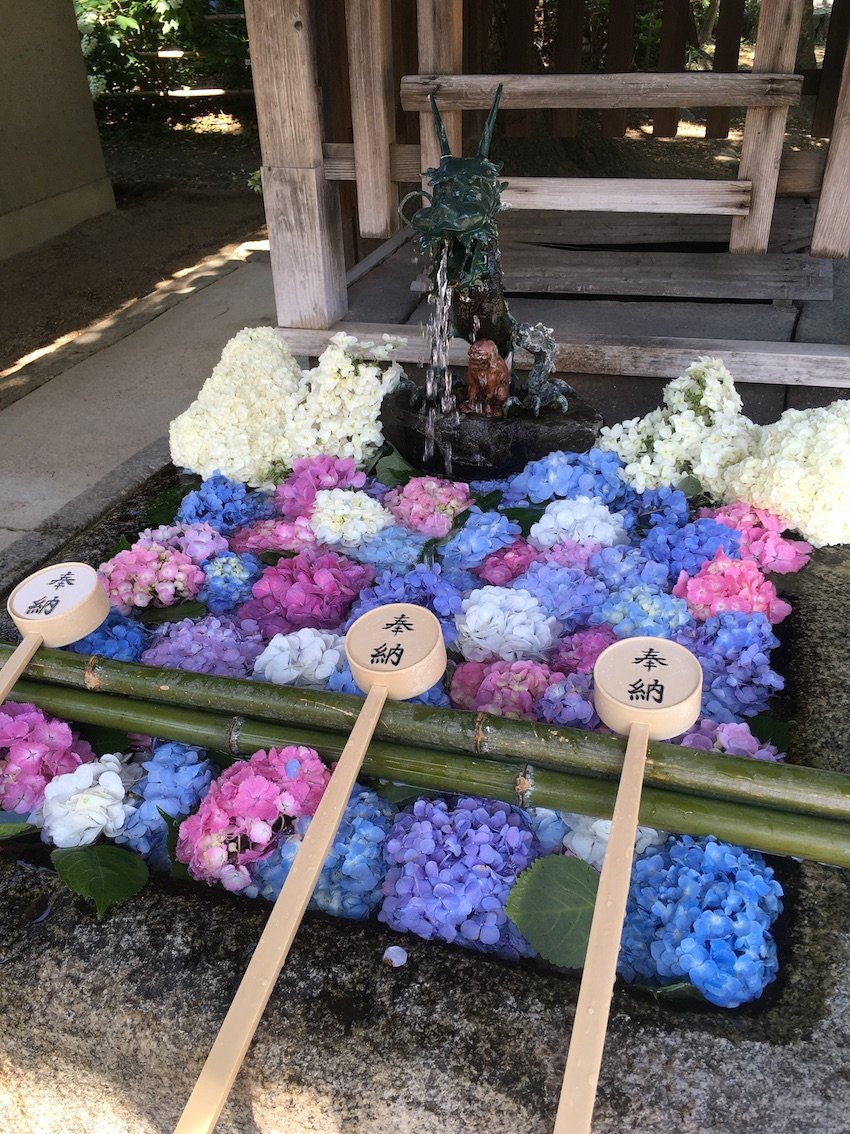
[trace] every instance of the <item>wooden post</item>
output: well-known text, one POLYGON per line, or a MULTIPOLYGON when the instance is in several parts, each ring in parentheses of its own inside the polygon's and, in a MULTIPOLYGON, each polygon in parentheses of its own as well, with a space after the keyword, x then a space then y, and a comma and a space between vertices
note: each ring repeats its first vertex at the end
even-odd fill
MULTIPOLYGON (((684 70, 688 30, 690 18, 690 9, 688 0, 664 0, 662 14, 662 22, 660 52, 658 70, 662 73, 680 72, 684 70)), ((653 137, 676 137, 678 130, 679 108, 655 109, 653 117, 653 137)))
MULTIPOLYGON (((489 0, 463 0, 463 69, 465 74, 479 75, 486 72, 485 62, 488 44, 489 18, 489 0)), ((466 111, 464 122, 464 144, 473 144, 476 148, 484 127, 487 115, 487 110, 466 111)))
MULTIPOLYGON (((635 11, 635 0, 610 0, 607 27, 608 38, 606 50, 605 69, 608 73, 624 73, 631 70, 634 41, 635 11)), ((601 132, 604 137, 620 137, 624 135, 627 121, 627 109, 604 109, 600 116, 601 132)))
MULTIPOLYGON (((752 201, 749 215, 733 219, 730 241, 730 253, 765 254, 767 250, 785 131, 787 107, 750 107, 746 113, 741 157, 738 174, 740 179, 752 181, 752 201)), ((804 0, 762 0, 752 72, 793 73, 802 17, 804 0)))
POLYGON ((832 131, 837 105, 844 59, 850 45, 850 0, 835 0, 831 11, 815 109, 813 116, 811 132, 813 137, 829 137, 832 131))
MULTIPOLYGON (((581 73, 582 43, 584 21, 584 0, 561 0, 558 6, 552 69, 554 73, 581 73)), ((553 135, 557 137, 574 137, 578 130, 578 109, 566 108, 552 110, 552 125, 553 135)))
MULTIPOLYGON (((418 74, 461 74, 463 34, 463 0, 417 0, 418 74)), ((423 170, 438 166, 440 161, 440 148, 430 111, 420 114, 420 149, 423 170)), ((462 111, 452 111, 441 114, 453 154, 462 155, 462 111)))
MULTIPOLYGON (((745 0, 722 0, 715 32, 715 48, 713 64, 713 71, 720 73, 733 73, 737 72, 745 6, 745 0)), ((724 138, 728 136, 730 121, 730 110, 726 107, 714 107, 707 110, 705 138, 724 138)))
MULTIPOLYGON (((533 41, 535 8, 535 0, 511 0, 505 6, 505 54, 506 72, 514 74, 530 74, 537 71, 536 54, 533 41)), ((509 111, 504 115, 504 126, 506 137, 527 137, 529 132, 529 116, 527 111, 509 111)))
POLYGON ((324 177, 322 146, 322 118, 315 55, 311 5, 304 0, 246 0, 245 5, 263 161, 263 187, 269 235, 278 324, 320 329, 327 328, 342 317, 347 309, 342 231, 336 190, 324 177))
POLYGON ((346 0, 346 22, 349 60, 354 63, 349 68, 352 112, 352 123, 360 232, 363 237, 387 238, 400 226, 398 186, 392 181, 390 167, 390 147, 395 141, 395 108, 392 41, 392 17, 390 0, 346 0))
POLYGON ((811 255, 818 257, 847 258, 850 254, 850 195, 847 190, 850 183, 850 49, 845 56, 843 72, 830 144, 812 240, 811 255))

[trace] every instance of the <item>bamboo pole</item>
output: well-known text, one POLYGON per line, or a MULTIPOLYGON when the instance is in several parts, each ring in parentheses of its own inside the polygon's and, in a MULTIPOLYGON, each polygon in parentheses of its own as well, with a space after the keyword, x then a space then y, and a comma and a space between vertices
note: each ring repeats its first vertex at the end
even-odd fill
MULTIPOLYGON (((414 787, 489 797, 526 806, 543 806, 607 819, 613 812, 617 784, 599 778, 534 767, 520 757, 512 763, 395 743, 372 741, 363 764, 364 774, 414 787)), ((264 748, 298 744, 314 747, 327 762, 339 757, 345 742, 345 735, 141 701, 24 680, 17 684, 10 699, 36 704, 44 710, 73 721, 156 735, 206 748, 234 758, 264 748)), ((850 867, 850 822, 776 810, 647 786, 642 795, 640 823, 692 836, 710 835, 769 853, 805 858, 831 865, 850 867)))
MULTIPOLYGON (((350 732, 362 703, 357 697, 143 666, 43 648, 26 670, 27 676, 50 683, 191 708, 244 715, 254 720, 285 721, 294 727, 339 732, 350 732)), ((540 769, 576 772, 618 781, 626 743, 622 738, 533 722, 398 703, 386 705, 375 735, 380 740, 420 748, 465 753, 498 761, 525 761, 540 769)), ((646 785, 713 798, 850 821, 850 776, 794 764, 778 765, 656 742, 650 744, 646 768, 646 785)), ((0 663, 13 647, 0 644, 0 663)))

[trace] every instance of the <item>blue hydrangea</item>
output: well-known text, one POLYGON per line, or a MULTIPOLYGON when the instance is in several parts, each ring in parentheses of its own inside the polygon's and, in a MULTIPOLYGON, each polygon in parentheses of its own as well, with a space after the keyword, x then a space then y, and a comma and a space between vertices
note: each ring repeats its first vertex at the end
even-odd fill
POLYGON ((114 840, 143 856, 153 870, 168 871, 171 866, 166 846, 167 825, 159 810, 175 818, 188 816, 205 796, 212 780, 218 773, 214 762, 205 758, 204 751, 185 744, 169 741, 156 741, 150 760, 143 763, 145 774, 132 788, 132 795, 139 798, 139 805, 130 815, 114 840))
POLYGON ((708 619, 697 629, 690 632, 677 632, 675 640, 695 652, 703 671, 702 715, 720 723, 737 722, 766 710, 770 696, 784 687, 784 679, 770 668, 770 653, 779 643, 766 616, 761 613, 728 612, 708 619))
MULTIPOLYGON (((371 791, 355 785, 336 836, 313 893, 309 908, 353 920, 361 920, 368 917, 381 900, 381 887, 387 868, 382 852, 385 839, 395 813, 394 807, 371 791)), ((309 816, 295 820, 293 833, 278 843, 274 851, 251 865, 252 885, 244 892, 249 896, 259 896, 270 901, 277 899, 311 821, 309 816)))
POLYGON ((148 632, 142 625, 112 609, 98 628, 76 642, 67 647, 70 651, 88 655, 96 654, 112 660, 131 662, 138 662, 147 644, 148 632))
POLYGON ((561 848, 563 840, 569 829, 568 825, 559 811, 542 807, 532 807, 523 811, 544 855, 553 853, 561 848))
POLYGON ((425 607, 435 614, 441 624, 446 644, 452 644, 457 634, 454 618, 461 609, 463 594, 446 576, 440 565, 429 566, 419 564, 411 570, 403 574, 390 570, 384 572, 375 579, 371 587, 363 589, 351 609, 348 627, 363 614, 377 607, 392 603, 405 602, 425 607))
POLYGON ((618 968, 627 981, 642 980, 663 984, 689 979, 705 998, 720 1007, 733 1008, 757 998, 778 972, 777 951, 771 928, 782 909, 782 889, 761 854, 709 838, 670 837, 664 847, 651 849, 636 858, 633 868, 618 968))
POLYGON ((609 595, 604 584, 578 568, 568 568, 546 563, 535 562, 531 564, 526 572, 509 583, 509 588, 526 590, 537 598, 546 617, 555 617, 563 626, 565 633, 571 633, 592 623, 596 613, 609 595))
POLYGON ((369 564, 377 571, 392 570, 401 574, 412 569, 419 561, 426 543, 428 542, 428 536, 399 525, 393 525, 383 529, 370 539, 353 548, 346 549, 346 554, 359 562, 369 564))
POLYGON ((509 958, 531 955, 533 951, 506 914, 505 903, 518 874, 540 855, 540 847, 523 812, 506 804, 475 798, 462 798, 452 807, 444 800, 419 800, 398 815, 383 848, 389 870, 383 885, 384 901, 378 918, 395 930, 412 932, 426 939, 437 939, 509 958))
POLYGON ((629 491, 620 476, 621 461, 616 453, 594 447, 585 453, 554 452, 529 464, 510 481, 512 495, 525 497, 537 504, 550 501, 555 498, 571 498, 586 496, 600 500, 610 508, 622 507, 629 491))
POLYGON ((259 578, 264 568, 259 559, 251 553, 238 554, 231 552, 225 552, 205 561, 201 566, 205 576, 205 583, 198 595, 199 601, 203 602, 212 613, 219 614, 231 611, 238 605, 249 600, 252 596, 252 586, 259 578))
POLYGON ((552 724, 589 730, 595 728, 600 722, 594 706, 592 692, 593 686, 591 674, 568 674, 564 681, 554 683, 548 686, 539 702, 539 712, 543 719, 552 724))
POLYGON ((689 514, 689 503, 684 493, 668 485, 649 489, 640 494, 636 494, 628 501, 624 516, 626 530, 640 537, 650 529, 658 527, 671 531, 681 527, 687 523, 689 514))
POLYGON ((710 519, 699 519, 678 529, 671 529, 661 526, 653 527, 639 544, 644 555, 666 567, 669 582, 674 583, 683 569, 690 576, 695 575, 704 563, 713 559, 718 548, 731 559, 740 559, 741 532, 710 519))
POLYGON ((499 512, 483 512, 474 505, 470 510, 470 515, 464 526, 443 542, 437 546, 437 554, 447 570, 470 570, 480 565, 488 555, 513 543, 521 534, 521 527, 499 512))
POLYGON ((602 548, 591 555, 588 564, 588 573, 602 582, 608 591, 615 591, 627 587, 635 587, 646 585, 658 588, 666 588, 669 580, 666 566, 646 558, 638 549, 624 545, 617 545, 602 548))
POLYGON ((216 472, 202 483, 199 489, 191 492, 182 500, 176 516, 177 522, 185 524, 207 523, 216 530, 227 536, 239 527, 275 515, 272 497, 262 492, 248 490, 245 485, 216 472))
POLYGON ((613 593, 600 607, 595 621, 606 622, 611 625, 617 637, 624 638, 642 635, 666 638, 671 638, 676 630, 693 623, 693 619, 684 600, 663 592, 657 587, 642 585, 634 587, 625 587, 613 593))
MULTIPOLYGON (((327 680, 326 689, 330 692, 342 693, 355 696, 364 697, 364 693, 356 683, 347 660, 339 670, 334 671, 327 680)), ((410 699, 409 703, 420 704, 443 708, 451 708, 451 702, 441 678, 428 690, 420 696, 410 699)))

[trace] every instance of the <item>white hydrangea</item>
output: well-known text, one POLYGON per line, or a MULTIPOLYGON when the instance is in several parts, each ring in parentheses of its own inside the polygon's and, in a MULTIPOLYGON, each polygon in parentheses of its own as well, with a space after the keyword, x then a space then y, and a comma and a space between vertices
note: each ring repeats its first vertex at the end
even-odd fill
MULTIPOLYGON (((561 817, 569 828, 562 841, 564 846, 573 854, 601 871, 609 839, 612 824, 610 820, 596 819, 573 813, 561 813, 561 817)), ((653 846, 659 846, 666 841, 669 833, 638 825, 636 831, 635 854, 640 855, 653 846)))
POLYGON ((127 801, 127 791, 144 773, 140 765, 126 762, 131 758, 115 753, 106 754, 96 761, 82 764, 72 772, 57 776, 45 786, 43 808, 31 815, 29 821, 42 828, 42 838, 60 848, 90 845, 102 834, 112 838, 121 831, 128 816, 135 808, 135 803, 127 801))
POLYGON ((318 491, 309 521, 310 526, 319 542, 328 545, 352 548, 371 538, 383 529, 395 523, 395 517, 377 501, 361 491, 336 488, 318 491))
POLYGON ((761 428, 754 443, 739 462, 724 470, 723 496, 728 501, 740 500, 778 514, 807 540, 817 547, 850 542, 850 507, 847 490, 850 480, 850 400, 838 400, 827 407, 805 410, 786 410, 778 421, 761 428))
POLYGON ((225 347, 221 359, 191 406, 171 423, 170 438, 172 462, 206 478, 216 470, 254 487, 272 488, 271 471, 288 471, 296 458, 328 453, 340 457, 352 457, 361 464, 383 441, 379 420, 381 400, 397 383, 402 372, 397 362, 381 369, 397 342, 386 335, 382 344, 359 343, 355 338, 341 333, 333 337, 315 369, 302 373, 279 332, 270 328, 248 328, 239 332, 225 347))
POLYGON ((458 633, 457 646, 466 660, 483 662, 497 660, 518 660, 540 658, 556 641, 563 629, 556 619, 545 615, 537 599, 526 590, 491 586, 486 586, 473 591, 463 600, 461 612, 455 618, 458 633))
POLYGON ((345 658, 343 637, 329 631, 304 628, 293 633, 275 635, 254 663, 254 676, 276 684, 323 689, 332 673, 342 669, 345 658))
POLYGON ((598 542, 606 546, 627 543, 628 539, 622 514, 612 512, 601 502, 586 496, 579 496, 573 499, 557 499, 547 506, 541 519, 531 527, 528 538, 529 544, 538 550, 545 550, 569 539, 581 543, 598 542))
POLYGON ((601 430, 599 447, 615 451, 626 464, 620 475, 639 492, 677 482, 689 474, 697 477, 706 491, 719 498, 722 494, 724 469, 743 458, 752 446, 759 428, 741 413, 742 403, 729 372, 720 360, 701 357, 664 389, 664 406, 639 419, 632 419, 601 430))

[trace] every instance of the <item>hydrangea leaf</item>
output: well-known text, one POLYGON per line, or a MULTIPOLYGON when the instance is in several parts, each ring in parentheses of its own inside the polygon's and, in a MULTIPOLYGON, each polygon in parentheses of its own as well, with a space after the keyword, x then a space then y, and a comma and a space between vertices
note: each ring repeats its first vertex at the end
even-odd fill
POLYGON ((396 450, 378 461, 375 468, 375 475, 380 483, 390 488, 405 485, 415 476, 420 475, 396 450))
POLYGON ((691 499, 699 496, 703 490, 701 482, 696 476, 690 475, 686 475, 675 486, 677 490, 682 492, 687 498, 691 499))
POLYGON ((148 867, 140 856, 114 845, 92 845, 83 847, 58 849, 51 852, 51 859, 61 879, 72 891, 95 902, 98 920, 102 920, 106 912, 111 906, 136 894, 143 888, 149 877, 148 867))
POLYGON ((790 722, 777 719, 765 714, 760 714, 751 718, 747 722, 753 735, 760 741, 773 744, 782 752, 788 752, 790 740, 790 722))
POLYGON ((584 963, 599 876, 595 869, 578 858, 558 855, 551 855, 539 859, 519 876, 507 899, 506 912, 535 950, 545 959, 564 968, 573 969, 581 968, 584 963))
POLYGON ((546 505, 534 505, 527 507, 517 507, 507 508, 503 510, 502 514, 511 520, 519 524, 522 536, 527 537, 530 531, 531 527, 541 519, 546 509, 546 505))
POLYGON ((207 608, 203 603, 195 601, 188 601, 164 608, 156 607, 149 607, 139 610, 136 614, 138 621, 146 625, 155 625, 167 622, 174 622, 189 618, 196 620, 206 616, 208 612, 207 608))
POLYGON ((191 877, 185 864, 178 860, 176 856, 176 851, 182 817, 173 817, 158 807, 158 811, 166 825, 166 847, 170 863, 170 876, 179 880, 190 881, 191 877))
POLYGON ((175 522, 174 518, 183 499, 190 491, 196 490, 197 484, 189 485, 185 483, 181 483, 166 490, 157 497, 145 515, 142 526, 153 528, 163 525, 170 525, 175 522))
POLYGON ((497 489, 486 493, 480 493, 472 492, 471 497, 482 511, 489 511, 496 510, 501 502, 504 495, 502 491, 497 489))
POLYGON ((37 828, 26 822, 6 822, 4 816, 4 820, 0 822, 0 841, 7 841, 29 833, 37 831, 37 828))

